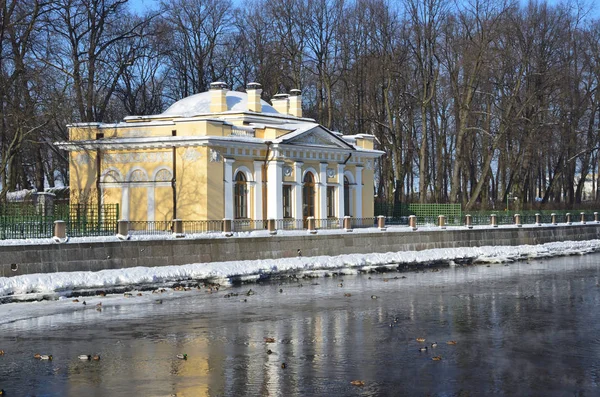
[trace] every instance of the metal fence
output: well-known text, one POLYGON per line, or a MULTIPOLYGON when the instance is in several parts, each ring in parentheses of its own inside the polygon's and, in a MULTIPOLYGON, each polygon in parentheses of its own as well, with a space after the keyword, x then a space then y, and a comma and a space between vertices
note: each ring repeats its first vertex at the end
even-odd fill
POLYGON ((65 221, 68 235, 73 237, 92 236, 103 236, 115 234, 119 212, 118 204, 110 204, 104 205, 99 208, 95 205, 80 204, 55 206, 53 214, 43 214, 36 205, 29 203, 6 203, 0 206, 0 239, 15 239, 48 238, 53 237, 54 221, 61 220, 65 221))

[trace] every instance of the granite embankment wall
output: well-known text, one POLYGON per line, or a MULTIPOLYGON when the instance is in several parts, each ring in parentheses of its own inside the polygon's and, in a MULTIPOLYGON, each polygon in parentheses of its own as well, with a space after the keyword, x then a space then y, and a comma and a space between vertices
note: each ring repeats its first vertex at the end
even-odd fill
POLYGON ((333 255, 361 253, 407 251, 437 248, 501 245, 539 244, 556 241, 600 239, 600 224, 586 224, 531 227, 512 227, 438 230, 396 231, 389 229, 385 232, 375 231, 371 233, 348 232, 343 234, 328 234, 276 236, 248 238, 181 239, 52 244, 40 245, 18 245, 0 246, 0 278, 25 274, 70 271, 94 271, 127 267, 176 265, 203 262, 281 258, 296 256, 298 248, 302 250, 303 256, 333 255), (16 271, 10 269, 13 264, 17 265, 16 271))

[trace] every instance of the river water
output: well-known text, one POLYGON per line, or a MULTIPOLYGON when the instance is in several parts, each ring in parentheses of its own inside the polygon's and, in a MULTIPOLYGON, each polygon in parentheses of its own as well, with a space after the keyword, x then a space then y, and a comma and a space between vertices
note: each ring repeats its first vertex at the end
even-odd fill
POLYGON ((0 357, 0 386, 8 396, 392 396, 408 395, 447 396, 517 395, 600 396, 600 254, 516 263, 454 267, 414 272, 350 275, 293 281, 242 285, 210 293, 206 289, 189 291, 175 299, 163 299, 163 303, 105 304, 103 310, 84 310, 36 317, 0 325, 0 348, 7 353, 0 357), (78 354, 100 354, 101 361, 79 361, 78 354), (34 353, 53 354, 52 362, 33 359, 34 353), (178 352, 187 354, 188 360, 176 359, 178 352), (351 385, 352 380, 364 381, 364 386, 351 385), (255 294, 245 295, 250 288, 255 294))

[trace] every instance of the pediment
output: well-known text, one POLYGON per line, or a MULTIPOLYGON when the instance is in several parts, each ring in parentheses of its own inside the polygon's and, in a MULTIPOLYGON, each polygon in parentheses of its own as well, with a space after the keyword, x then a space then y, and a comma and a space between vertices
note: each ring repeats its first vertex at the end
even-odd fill
POLYGON ((343 149, 353 149, 353 147, 322 127, 318 126, 289 138, 282 137, 282 143, 293 145, 324 147, 343 149))

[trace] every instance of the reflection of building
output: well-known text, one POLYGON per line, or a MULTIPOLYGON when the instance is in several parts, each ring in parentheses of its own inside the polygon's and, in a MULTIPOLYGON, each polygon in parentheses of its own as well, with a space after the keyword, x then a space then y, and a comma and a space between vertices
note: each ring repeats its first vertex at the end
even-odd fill
POLYGON ((103 203, 120 203, 122 219, 137 220, 170 220, 174 217, 191 220, 234 218, 248 219, 321 218, 350 216, 359 217, 373 217, 373 190, 374 162, 383 152, 373 150, 373 135, 344 136, 328 130, 311 119, 302 117, 300 90, 292 90, 292 95, 276 95, 271 106, 260 99, 260 84, 249 83, 246 93, 228 91, 223 83, 213 83, 209 92, 197 94, 176 102, 162 114, 150 116, 131 116, 116 124, 89 123, 69 125, 69 141, 57 144, 70 152, 70 182, 72 202, 90 200, 99 193, 103 203))

